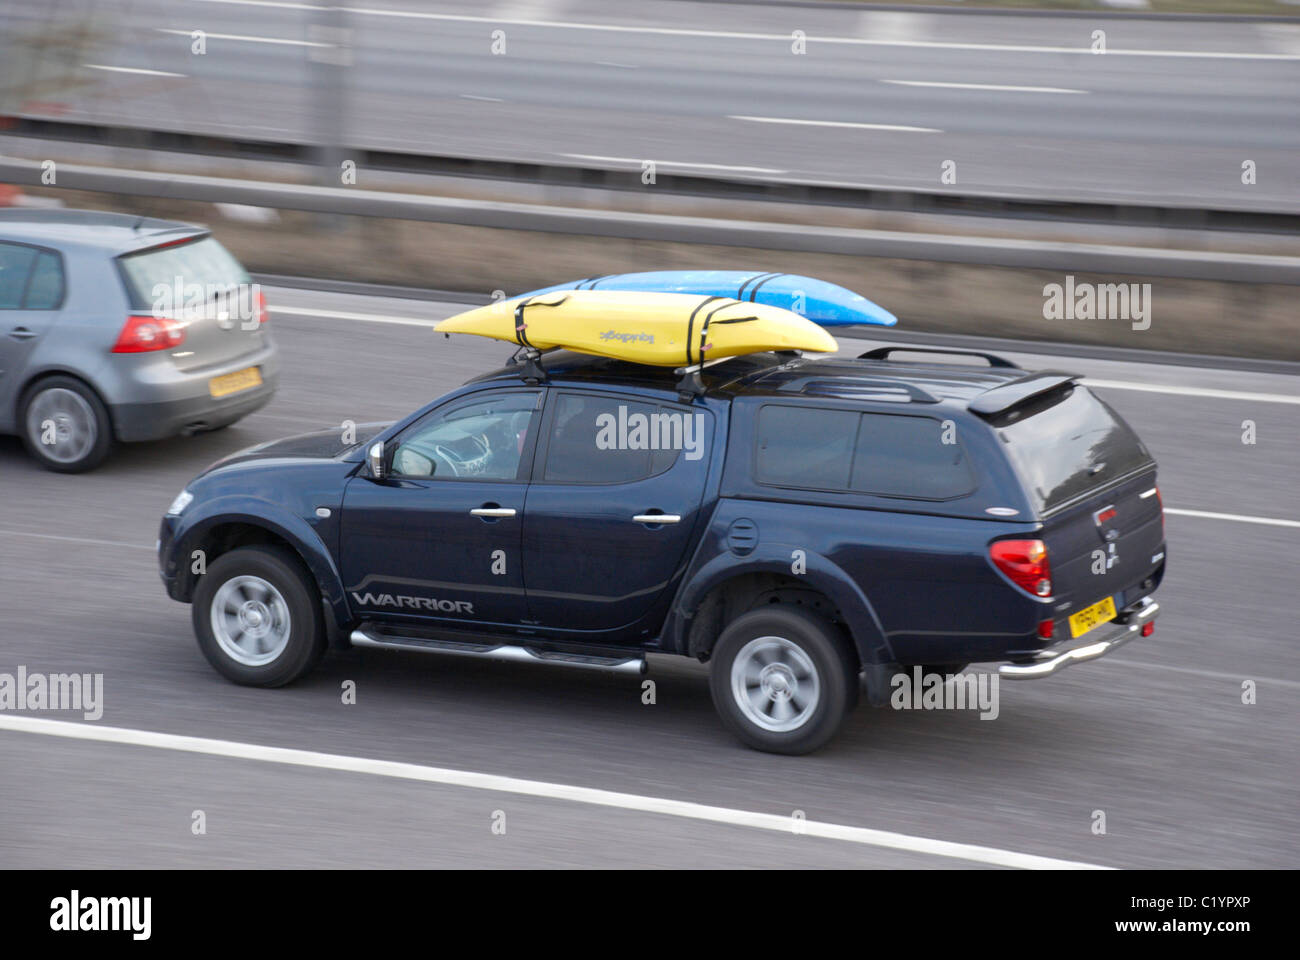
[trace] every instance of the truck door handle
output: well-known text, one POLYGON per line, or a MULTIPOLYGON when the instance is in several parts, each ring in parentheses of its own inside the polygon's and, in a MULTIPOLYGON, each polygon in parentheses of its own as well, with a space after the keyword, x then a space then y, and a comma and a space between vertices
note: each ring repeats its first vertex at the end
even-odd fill
POLYGON ((516 516, 517 511, 513 508, 487 507, 470 509, 470 514, 477 517, 498 518, 508 518, 516 516))
POLYGON ((636 522, 648 525, 671 524, 679 523, 682 519, 680 515, 667 514, 661 513, 651 513, 647 514, 640 514, 634 515, 632 519, 636 522))
POLYGON ((31 339, 37 336, 36 332, 22 326, 18 326, 13 329, 9 335, 13 339, 22 341, 31 339))

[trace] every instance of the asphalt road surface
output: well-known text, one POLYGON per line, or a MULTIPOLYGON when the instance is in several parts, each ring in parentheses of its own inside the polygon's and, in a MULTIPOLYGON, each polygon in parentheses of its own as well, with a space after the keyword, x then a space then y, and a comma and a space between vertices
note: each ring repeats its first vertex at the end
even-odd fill
POLYGON ((1300 173, 1293 161, 1300 137, 1300 22, 1214 22, 955 14, 662 0, 386 1, 341 8, 346 35, 331 31, 318 5, 257 0, 66 0, 9 0, 0 112, 282 142, 336 141, 357 147, 634 170, 653 160, 657 172, 796 180, 963 193, 1300 212, 1300 173), (204 54, 193 54, 195 30, 204 31, 204 54), (1243 182, 1243 164, 1252 164, 1253 183, 1243 182))
POLYGON ((1295 867, 1300 664, 1295 635, 1300 508, 1299 383, 1287 375, 1017 354, 1020 363, 1082 371, 1137 428, 1157 456, 1168 518, 1170 572, 1158 596, 1164 610, 1154 637, 1051 679, 1001 685, 997 719, 961 711, 909 712, 861 707, 828 749, 801 759, 759 754, 735 743, 713 716, 703 665, 673 657, 651 658, 658 702, 645 706, 637 678, 382 651, 334 653, 307 679, 280 691, 236 687, 212 672, 193 641, 188 608, 164 596, 152 551, 158 519, 172 497, 207 463, 242 446, 316 428, 397 417, 502 360, 508 348, 467 336, 445 341, 427 328, 458 306, 275 288, 267 293, 286 368, 280 392, 265 410, 213 435, 122 448, 96 473, 63 477, 36 468, 13 438, 0 438, 0 670, 103 673, 104 715, 0 713, 0 864, 11 867, 319 866, 920 867, 1039 865, 1025 856, 1117 867, 1295 867), (78 723, 56 737, 35 731, 47 720, 78 723), (820 835, 794 832, 799 817, 830 826, 820 835), (238 746, 176 741, 152 733, 228 741, 238 746), (1254 420, 1258 443, 1242 444, 1242 421, 1254 420), (1257 703, 1241 702, 1246 679, 1257 684, 1257 703), (342 703, 344 681, 356 682, 356 704, 342 703), (195 811, 202 811, 207 833, 193 834, 195 811), (789 820, 789 831, 754 814, 789 820), (976 845, 955 855, 944 843, 976 845), (265 747, 314 752, 281 756, 265 747))

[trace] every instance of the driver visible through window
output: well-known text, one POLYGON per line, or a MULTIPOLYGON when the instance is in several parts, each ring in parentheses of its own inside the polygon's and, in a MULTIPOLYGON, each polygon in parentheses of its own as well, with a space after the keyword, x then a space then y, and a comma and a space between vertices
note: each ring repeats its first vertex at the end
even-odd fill
POLYGON ((459 405, 447 411, 438 411, 403 435, 393 457, 392 471, 394 476, 446 479, 515 480, 518 475, 521 456, 537 405, 537 393, 499 395, 459 405))

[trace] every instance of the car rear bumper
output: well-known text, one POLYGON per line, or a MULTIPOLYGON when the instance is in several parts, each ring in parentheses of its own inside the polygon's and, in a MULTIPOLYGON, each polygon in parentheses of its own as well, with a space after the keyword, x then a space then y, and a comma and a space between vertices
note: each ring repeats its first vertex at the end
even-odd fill
POLYGON ((262 407, 272 398, 278 383, 278 370, 262 367, 262 385, 226 397, 214 398, 208 394, 206 377, 199 384, 203 393, 149 402, 124 403, 112 405, 110 410, 117 439, 126 442, 155 440, 177 435, 214 429, 230 424, 262 407))
POLYGON ((1154 623, 1159 613, 1159 605, 1148 596, 1122 611, 1115 619, 1082 637, 1046 648, 1034 654, 1031 660, 1001 664, 998 669, 999 676, 1011 679, 1034 679, 1049 676, 1070 665, 1104 656, 1123 644, 1139 636, 1146 625, 1154 623))

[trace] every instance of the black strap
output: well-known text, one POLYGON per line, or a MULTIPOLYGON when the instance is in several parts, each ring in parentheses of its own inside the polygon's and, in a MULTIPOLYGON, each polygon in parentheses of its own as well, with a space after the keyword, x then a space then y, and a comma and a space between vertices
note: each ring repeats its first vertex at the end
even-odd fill
POLYGON ((517 343, 531 350, 537 350, 529 341, 525 332, 524 311, 527 306, 541 306, 552 307, 560 305, 568 300, 567 295, 554 302, 549 302, 539 299, 543 296, 550 296, 545 294, 539 296, 520 301, 517 305, 514 312, 515 318, 515 332, 517 343))
MULTIPOLYGON (((769 279, 782 274, 770 273, 758 273, 748 277, 740 286, 735 297, 738 301, 746 299, 746 288, 757 281, 765 282, 769 279)), ((752 295, 748 298, 752 301, 752 295)))
POLYGON ((599 282, 613 275, 601 275, 595 277, 587 278, 579 282, 575 289, 582 290, 593 290, 599 282))
POLYGON ((751 288, 749 293, 748 300, 754 303, 758 292, 761 287, 772 280, 786 275, 779 273, 772 273, 765 277, 751 288))
POLYGON ((686 334, 686 365, 691 366, 690 352, 695 319, 701 310, 710 303, 722 299, 729 299, 714 295, 705 297, 690 314, 688 321, 688 328, 686 334))

